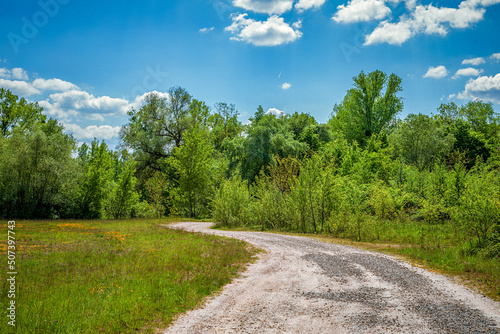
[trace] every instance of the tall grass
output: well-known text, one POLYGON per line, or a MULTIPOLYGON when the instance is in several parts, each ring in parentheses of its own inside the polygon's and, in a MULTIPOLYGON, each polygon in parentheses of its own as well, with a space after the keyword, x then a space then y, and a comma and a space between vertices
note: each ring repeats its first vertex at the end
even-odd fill
MULTIPOLYGON (((15 329, 8 325, 6 315, 8 287, 2 273, 0 306, 4 315, 0 325, 0 333, 152 333, 158 328, 164 328, 178 314, 194 307, 206 296, 230 281, 251 258, 254 251, 242 242, 219 237, 188 233, 166 228, 161 225, 165 220, 76 221, 20 221, 16 223, 17 255, 17 316, 15 329)), ((0 246, 4 255, 6 248, 6 222, 2 222, 0 246)), ((8 272, 6 267, 1 272, 8 272)))

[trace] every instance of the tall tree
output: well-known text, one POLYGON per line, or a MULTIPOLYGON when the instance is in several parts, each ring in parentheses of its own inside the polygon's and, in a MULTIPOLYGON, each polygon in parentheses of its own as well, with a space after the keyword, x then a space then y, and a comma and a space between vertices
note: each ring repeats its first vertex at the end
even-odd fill
POLYGON ((42 114, 43 108, 36 103, 32 103, 28 102, 23 98, 20 99, 10 91, 0 87, 0 133, 3 137, 9 135, 14 127, 19 126, 24 127, 29 126, 37 122, 46 122, 46 116, 42 114))
POLYGON ((220 102, 215 104, 215 111, 211 118, 212 124, 212 130, 213 138, 215 145, 216 149, 221 149, 223 142, 226 138, 229 140, 233 139, 236 136, 242 131, 242 127, 241 123, 237 120, 238 114, 234 104, 229 104, 224 102, 220 102))
POLYGON ((402 98, 396 95, 402 91, 402 79, 393 73, 389 76, 378 70, 376 71, 366 74, 362 72, 356 77, 353 78, 354 82, 353 88, 348 91, 342 103, 334 107, 334 116, 331 121, 332 128, 342 131, 347 139, 351 141, 355 140, 363 146, 371 136, 389 128, 394 121, 395 117, 403 108, 403 103, 402 98))
POLYGON ((83 160, 89 161, 85 166, 85 176, 80 188, 80 210, 79 215, 88 218, 102 218, 105 214, 105 204, 110 196, 111 184, 113 177, 113 155, 104 142, 100 144, 95 138, 91 144, 90 150, 87 157, 83 160))
POLYGON ((436 158, 444 156, 452 150, 455 139, 453 135, 446 132, 437 120, 426 115, 418 114, 409 114, 406 118, 389 137, 392 144, 395 148, 395 154, 401 156, 408 164, 412 164, 421 169, 432 166, 436 158))
POLYGON ((200 207, 207 204, 207 200, 210 189, 211 176, 210 171, 212 163, 212 158, 213 148, 210 144, 208 134, 205 129, 199 126, 193 126, 184 136, 184 144, 174 149, 172 158, 170 159, 172 165, 178 174, 178 188, 175 189, 175 195, 177 199, 186 210, 190 217, 197 217, 200 213, 200 207))
POLYGON ((7 138, 0 136, 0 216, 7 217, 30 218, 54 218, 65 215, 67 208, 71 206, 71 200, 77 187, 76 182, 79 178, 80 171, 71 155, 75 147, 75 140, 70 136, 63 133, 62 128, 55 120, 50 120, 46 123, 38 123, 28 129, 19 127, 14 128, 7 138))
POLYGON ((194 121, 206 116, 206 109, 203 104, 195 100, 192 104, 192 98, 184 88, 176 87, 169 89, 168 98, 154 92, 149 94, 145 98, 144 105, 138 110, 133 109, 128 112, 129 118, 129 123, 123 127, 120 136, 124 146, 132 149, 139 163, 138 169, 143 170, 148 167, 162 172, 165 168, 165 158, 171 155, 171 152, 174 147, 179 147, 182 143, 182 135, 194 121))

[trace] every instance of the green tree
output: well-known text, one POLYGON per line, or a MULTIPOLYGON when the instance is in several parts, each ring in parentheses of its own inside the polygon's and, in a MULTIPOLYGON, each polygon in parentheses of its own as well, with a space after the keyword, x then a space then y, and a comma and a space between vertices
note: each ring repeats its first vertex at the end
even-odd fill
POLYGON ((136 162, 131 159, 122 162, 123 166, 122 170, 113 186, 107 207, 107 215, 113 218, 123 218, 130 217, 134 207, 139 201, 139 197, 135 190, 136 179, 134 175, 136 162))
POLYGON ((85 165, 85 174, 84 179, 80 187, 80 208, 78 216, 86 218, 101 218, 105 216, 105 205, 110 195, 111 185, 113 178, 113 154, 108 149, 107 145, 103 142, 100 144, 95 138, 91 144, 90 150, 84 160, 88 161, 85 165))
POLYGON ((5 137, 9 135, 16 126, 27 127, 39 122, 46 122, 46 116, 42 114, 43 108, 36 103, 29 103, 23 98, 18 100, 18 96, 14 95, 10 91, 0 87, 0 134, 5 137))
POLYGON ((349 141, 357 141, 360 145, 364 145, 371 136, 391 127, 397 114, 403 110, 403 103, 402 98, 396 95, 402 91, 402 79, 393 73, 389 76, 378 70, 366 74, 362 72, 356 77, 353 78, 354 82, 353 88, 348 91, 342 103, 334 107, 333 116, 330 122, 332 129, 341 131, 349 141))
POLYGON ((177 200, 186 211, 190 217, 196 217, 200 214, 201 208, 207 205, 208 195, 211 191, 211 176, 210 171, 212 164, 212 160, 213 148, 210 144, 208 134, 206 130, 199 126, 194 126, 189 131, 184 134, 183 145, 174 149, 171 163, 178 175, 178 188, 175 189, 175 196, 177 200))
POLYGON ((74 192, 77 187, 76 182, 79 178, 80 170, 71 155, 75 147, 75 140, 70 136, 63 133, 62 128, 56 121, 51 119, 46 123, 38 123, 29 128, 15 127, 8 137, 0 140, 0 215, 7 218, 55 218, 66 215, 67 210, 73 204, 74 192))
POLYGON ((443 127, 441 127, 438 121, 426 115, 420 114, 409 114, 406 118, 389 137, 389 140, 395 149, 395 155, 403 158, 406 163, 415 165, 421 170, 432 165, 435 160, 451 152, 455 139, 453 135, 445 132, 443 127))
POLYGON ((148 168, 155 170, 165 171, 165 159, 170 156, 172 148, 181 146, 183 133, 189 128, 192 123, 208 117, 207 112, 208 108, 199 101, 192 101, 192 98, 184 88, 174 87, 169 90, 169 94, 168 98, 161 96, 157 93, 151 93, 146 96, 144 104, 139 110, 132 110, 128 112, 129 118, 129 123, 123 127, 120 134, 120 138, 124 146, 129 148, 134 151, 135 158, 138 162, 138 169, 142 170, 148 168))
POLYGON ((238 114, 234 104, 228 104, 224 102, 220 102, 215 104, 215 112, 211 118, 213 139, 215 144, 216 149, 221 149, 223 143, 225 139, 230 140, 234 138, 241 133, 242 129, 241 123, 237 120, 238 114))

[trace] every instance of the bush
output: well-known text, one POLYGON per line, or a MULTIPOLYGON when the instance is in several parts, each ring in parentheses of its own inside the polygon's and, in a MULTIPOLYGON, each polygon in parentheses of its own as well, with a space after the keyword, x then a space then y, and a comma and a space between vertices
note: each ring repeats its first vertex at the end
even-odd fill
POLYGON ((213 208, 212 213, 214 221, 217 225, 230 227, 239 226, 243 226, 249 224, 251 220, 252 214, 250 210, 251 204, 251 197, 246 182, 242 181, 240 177, 233 177, 233 178, 222 183, 212 203, 213 208))

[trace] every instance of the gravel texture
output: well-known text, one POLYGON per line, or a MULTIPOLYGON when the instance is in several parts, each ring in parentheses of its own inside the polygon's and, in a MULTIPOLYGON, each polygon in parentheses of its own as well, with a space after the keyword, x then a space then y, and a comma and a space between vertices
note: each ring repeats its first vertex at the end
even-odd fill
POLYGON ((246 241, 267 251, 260 255, 260 259, 248 267, 241 277, 226 285, 221 293, 209 298, 203 306, 183 315, 162 333, 482 333, 500 333, 500 304, 449 281, 446 277, 431 273, 389 256, 350 247, 325 243, 307 238, 257 232, 218 231, 209 229, 211 223, 178 223, 169 227, 236 238, 246 241))

